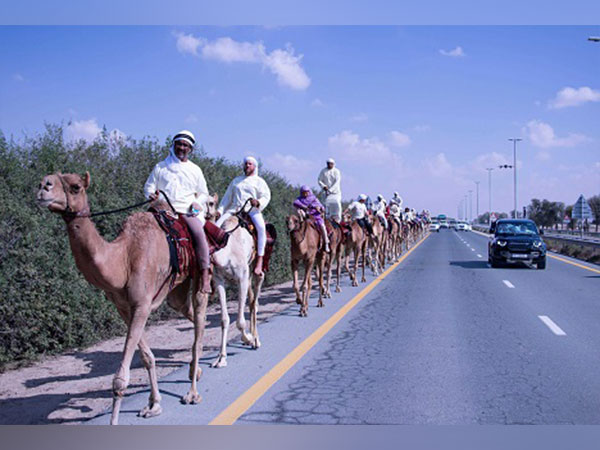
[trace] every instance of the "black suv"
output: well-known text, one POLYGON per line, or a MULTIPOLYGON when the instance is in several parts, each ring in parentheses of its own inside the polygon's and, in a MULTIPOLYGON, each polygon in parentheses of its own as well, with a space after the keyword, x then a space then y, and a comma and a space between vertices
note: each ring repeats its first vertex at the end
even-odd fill
POLYGON ((497 267, 502 263, 511 263, 524 262, 535 263, 538 269, 545 269, 546 265, 546 246, 540 236, 537 226, 532 220, 524 219, 500 219, 494 223, 490 230, 494 235, 488 245, 488 261, 492 267, 497 267))

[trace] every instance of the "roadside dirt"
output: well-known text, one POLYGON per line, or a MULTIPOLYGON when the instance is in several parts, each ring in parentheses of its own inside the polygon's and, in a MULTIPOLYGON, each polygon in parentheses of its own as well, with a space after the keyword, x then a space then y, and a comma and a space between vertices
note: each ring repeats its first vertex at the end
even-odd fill
MULTIPOLYGON (((118 337, 82 350, 78 350, 45 359, 30 366, 13 370, 0 374, 0 424, 77 424, 101 414, 111 406, 112 400, 111 389, 112 379, 119 365, 125 337, 118 337)), ((148 340, 157 361, 157 372, 159 379, 190 362, 193 337, 193 325, 185 319, 175 319, 147 327, 148 340)), ((264 289, 261 297, 258 317, 259 323, 296 303, 290 281, 283 284, 264 289)), ((204 346, 204 355, 216 351, 220 343, 220 311, 218 303, 208 306, 204 346)), ((132 365, 131 380, 127 394, 148 389, 148 376, 136 352, 132 365)), ((235 325, 237 317, 237 302, 230 301, 228 307, 230 318, 230 341, 239 341, 240 335, 235 325)))

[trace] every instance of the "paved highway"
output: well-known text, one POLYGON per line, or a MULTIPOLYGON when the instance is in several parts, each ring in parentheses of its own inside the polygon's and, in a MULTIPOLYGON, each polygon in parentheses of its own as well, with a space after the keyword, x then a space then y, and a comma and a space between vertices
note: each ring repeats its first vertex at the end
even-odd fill
MULTIPOLYGON (((600 327, 599 268, 564 258, 549 258, 546 271, 526 267, 491 269, 487 263, 487 237, 476 233, 443 230, 428 237, 389 272, 356 288, 351 288, 345 280, 344 291, 327 301, 326 308, 316 309, 313 295, 308 319, 298 317, 296 306, 260 325, 262 347, 256 352, 232 342, 228 368, 206 369, 200 385, 203 402, 196 406, 182 406, 177 399, 188 389, 187 370, 179 370, 160 382, 164 413, 146 421, 134 415, 146 403, 147 393, 126 398, 119 421, 123 424, 199 424, 216 423, 261 424, 600 424, 600 327)), ((95 424, 108 423, 108 414, 90 421, 95 424)), ((214 355, 205 355, 205 367, 214 355)))

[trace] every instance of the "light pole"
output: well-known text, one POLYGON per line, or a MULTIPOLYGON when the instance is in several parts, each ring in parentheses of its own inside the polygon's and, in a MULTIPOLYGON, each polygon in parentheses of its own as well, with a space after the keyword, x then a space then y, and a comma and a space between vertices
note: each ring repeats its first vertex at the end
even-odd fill
POLYGON ((476 217, 477 221, 479 217, 479 186, 480 182, 479 181, 475 181, 476 187, 476 217))
POLYGON ((468 221, 471 222, 472 222, 472 190, 468 190, 469 194, 469 217, 468 221))
POLYGON ((492 189, 491 176, 491 172, 495 169, 491 168, 485 168, 488 172, 488 179, 489 203, 488 220, 488 224, 491 225, 492 204, 492 189))
POLYGON ((509 138, 508 140, 513 142, 513 158, 514 180, 514 216, 515 220, 518 216, 517 207, 517 177, 516 154, 516 146, 517 142, 523 140, 520 138, 509 138))

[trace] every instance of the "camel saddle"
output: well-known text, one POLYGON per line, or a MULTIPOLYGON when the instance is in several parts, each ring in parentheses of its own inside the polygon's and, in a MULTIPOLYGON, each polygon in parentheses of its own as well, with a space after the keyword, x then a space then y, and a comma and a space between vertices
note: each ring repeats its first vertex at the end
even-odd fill
MULTIPOLYGON (((172 284, 178 274, 184 274, 194 277, 196 269, 196 257, 191 234, 183 216, 179 214, 175 214, 169 211, 155 209, 151 207, 150 209, 162 230, 165 232, 169 247, 172 284)), ((206 221, 204 228, 209 246, 209 254, 211 254, 227 245, 229 234, 211 222, 206 221)))
MULTIPOLYGON (((263 258, 263 271, 268 273, 270 259, 272 255, 277 238, 277 232, 275 227, 272 223, 265 222, 265 226, 267 235, 265 250, 265 254, 263 258)), ((246 212, 237 214, 240 225, 248 230, 254 239, 255 248, 257 248, 257 244, 258 238, 256 229, 250 217, 246 212)))

